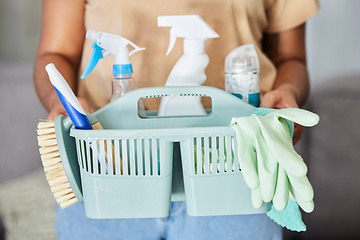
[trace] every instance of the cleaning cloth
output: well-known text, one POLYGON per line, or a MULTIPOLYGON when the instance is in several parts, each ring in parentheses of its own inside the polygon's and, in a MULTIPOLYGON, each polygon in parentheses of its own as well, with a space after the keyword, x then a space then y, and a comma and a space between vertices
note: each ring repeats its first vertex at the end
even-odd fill
MULTIPOLYGON (((257 108, 250 117, 233 118, 230 125, 235 130, 238 148, 240 166, 246 183, 252 191, 252 202, 255 208, 261 207, 264 202, 272 202, 273 210, 269 212, 273 220, 283 220, 280 216, 276 216, 275 211, 282 211, 288 206, 289 198, 293 196, 293 200, 296 201, 305 212, 312 212, 314 207, 313 199, 314 193, 311 185, 306 176, 307 172, 307 167, 303 160, 295 151, 292 144, 293 122, 297 123, 304 126, 313 126, 318 123, 319 119, 318 115, 304 110, 291 108, 278 110, 257 108)), ((299 226, 302 224, 291 224, 290 220, 289 222, 277 222, 281 225, 287 227, 291 230, 304 230, 299 226)), ((287 216, 296 215, 299 210, 297 204, 291 206, 282 215, 287 214, 287 216)))

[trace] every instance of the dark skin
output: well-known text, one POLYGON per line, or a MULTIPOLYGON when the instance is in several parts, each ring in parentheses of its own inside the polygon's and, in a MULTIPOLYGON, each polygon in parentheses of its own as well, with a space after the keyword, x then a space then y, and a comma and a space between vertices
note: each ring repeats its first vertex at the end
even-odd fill
MULTIPOLYGON (((267 40, 272 47, 268 55, 277 68, 277 77, 273 86, 273 89, 267 93, 262 97, 260 107, 280 109, 285 108, 298 108, 305 103, 309 93, 309 82, 306 64, 305 33, 305 24, 279 34, 266 35, 267 40)), ((293 143, 297 143, 301 138, 304 128, 302 125, 295 124, 293 143)))
MULTIPOLYGON (((65 0, 43 0, 43 10, 42 33, 36 60, 34 78, 34 82, 39 98, 49 113, 48 119, 53 120, 57 115, 61 114, 66 115, 65 111, 57 97, 45 71, 45 66, 49 63, 54 63, 75 93, 78 85, 78 72, 82 53, 82 49, 85 36, 84 15, 85 1, 65 0), (62 12, 57 10, 62 8, 62 12)), ((273 47, 269 56, 275 65, 278 73, 274 84, 272 90, 264 94, 261 100, 260 107, 273 108, 279 109, 286 108, 298 108, 304 104, 309 94, 309 83, 306 65, 305 42, 305 24, 277 34, 268 34, 266 39, 273 47)), ((297 124, 295 128, 293 142, 295 143, 300 140, 304 128, 297 124)), ((90 112, 90 107, 85 99, 78 98, 85 111, 90 112)))

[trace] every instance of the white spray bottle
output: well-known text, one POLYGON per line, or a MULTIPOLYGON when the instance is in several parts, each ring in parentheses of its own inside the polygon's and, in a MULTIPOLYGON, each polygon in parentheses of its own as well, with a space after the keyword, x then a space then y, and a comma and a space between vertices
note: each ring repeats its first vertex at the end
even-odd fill
MULTIPOLYGON (((163 27, 171 27, 170 34, 170 42, 167 54, 168 55, 173 48, 178 37, 184 38, 183 46, 184 52, 183 56, 177 62, 170 73, 166 82, 165 86, 201 86, 206 80, 205 70, 209 62, 209 59, 205 52, 205 41, 208 39, 220 37, 199 15, 174 15, 172 16, 158 16, 158 26, 163 27)), ((201 103, 200 97, 184 97, 173 95, 175 96, 162 97, 158 115, 163 116, 197 115, 205 115, 206 111, 201 103)))
MULTIPOLYGON (((94 69, 97 64, 99 60, 110 55, 114 55, 115 59, 112 72, 114 76, 112 82, 112 95, 111 102, 128 92, 135 89, 135 85, 132 76, 133 71, 132 66, 129 60, 129 57, 136 52, 145 49, 139 47, 130 41, 122 37, 115 35, 96 31, 92 30, 88 30, 86 34, 86 38, 96 42, 92 45, 93 51, 90 60, 86 68, 81 77, 83 79, 94 69), (129 54, 128 45, 130 45, 134 48, 129 54)), ((145 110, 141 102, 138 110, 143 111, 145 110)))

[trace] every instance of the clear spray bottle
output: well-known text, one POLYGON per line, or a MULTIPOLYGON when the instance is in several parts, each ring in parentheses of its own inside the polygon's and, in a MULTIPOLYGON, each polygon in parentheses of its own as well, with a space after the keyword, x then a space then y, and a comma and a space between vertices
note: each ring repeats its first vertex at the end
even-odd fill
POLYGON ((112 93, 111 102, 117 99, 122 96, 126 93, 136 89, 132 75, 132 70, 126 70, 123 68, 118 70, 118 74, 114 74, 114 76, 112 80, 112 93))
MULTIPOLYGON (((92 30, 88 30, 86 34, 86 38, 95 41, 93 45, 93 51, 89 62, 86 68, 81 77, 83 79, 94 69, 100 59, 104 58, 110 55, 114 55, 115 59, 112 72, 113 73, 112 86, 112 94, 111 101, 113 101, 136 88, 134 82, 134 80, 132 76, 133 72, 132 65, 129 60, 129 57, 133 54, 138 51, 144 50, 146 48, 141 48, 136 45, 130 41, 122 37, 115 35, 96 31, 92 30), (129 54, 128 45, 130 45, 134 48, 129 54)), ((139 105, 139 111, 142 115, 146 112, 143 104, 140 100, 139 105)))
POLYGON ((260 93, 259 70, 259 62, 257 53, 253 44, 247 44, 236 48, 226 57, 225 64, 225 91, 226 91, 243 100, 256 107, 259 107, 260 103, 260 93))

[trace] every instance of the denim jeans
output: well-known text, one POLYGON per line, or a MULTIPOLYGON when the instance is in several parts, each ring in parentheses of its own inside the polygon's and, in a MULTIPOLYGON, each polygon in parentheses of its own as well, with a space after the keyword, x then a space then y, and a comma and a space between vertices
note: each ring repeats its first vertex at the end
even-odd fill
POLYGON ((170 216, 166 218, 126 219, 98 220, 90 219, 85 216, 84 208, 83 204, 79 203, 65 209, 58 207, 56 223, 57 234, 59 240, 66 240, 70 239, 79 240, 118 240, 122 239, 133 240, 159 240, 163 239, 170 240, 200 240, 204 239, 209 240, 215 239, 238 240, 282 240, 282 230, 280 226, 268 218, 266 214, 224 216, 196 217, 187 216, 185 202, 172 202, 170 216))

